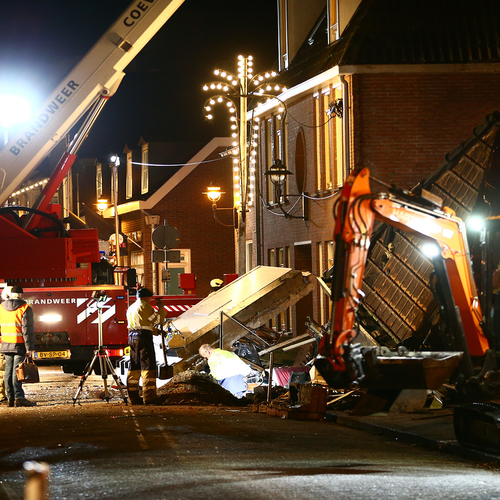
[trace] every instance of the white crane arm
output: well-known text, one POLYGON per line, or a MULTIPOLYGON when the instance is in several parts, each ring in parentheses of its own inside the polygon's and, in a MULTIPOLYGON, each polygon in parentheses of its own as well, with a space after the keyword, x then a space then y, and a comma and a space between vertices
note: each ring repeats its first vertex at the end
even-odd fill
POLYGON ((62 81, 30 121, 0 151, 0 205, 2 205, 92 105, 99 96, 112 96, 124 75, 123 70, 182 4, 184 0, 135 0, 106 32, 72 71, 62 81))

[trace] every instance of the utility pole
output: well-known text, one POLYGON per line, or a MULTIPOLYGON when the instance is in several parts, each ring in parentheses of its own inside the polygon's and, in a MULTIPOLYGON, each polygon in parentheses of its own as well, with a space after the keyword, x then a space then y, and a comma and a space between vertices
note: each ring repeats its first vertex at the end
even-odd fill
POLYGON ((239 68, 240 90, 240 110, 239 117, 240 121, 239 132, 240 184, 240 199, 241 201, 238 213, 237 244, 237 271, 240 276, 246 273, 246 219, 248 188, 248 158, 247 135, 247 119, 248 97, 248 66, 249 58, 240 55, 238 64, 239 68))

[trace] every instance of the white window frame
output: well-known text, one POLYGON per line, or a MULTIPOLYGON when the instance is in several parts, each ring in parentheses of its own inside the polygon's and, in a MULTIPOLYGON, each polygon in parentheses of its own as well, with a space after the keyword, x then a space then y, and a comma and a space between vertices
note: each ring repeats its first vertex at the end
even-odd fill
POLYGON ((141 194, 145 194, 149 191, 149 153, 148 144, 142 146, 142 155, 141 178, 141 194))
POLYGON ((132 153, 128 151, 127 155, 126 178, 126 199, 128 199, 132 198, 133 194, 133 180, 132 157, 132 153))
POLYGON ((102 165, 101 163, 97 163, 96 168, 96 198, 101 200, 103 191, 102 182, 102 165))

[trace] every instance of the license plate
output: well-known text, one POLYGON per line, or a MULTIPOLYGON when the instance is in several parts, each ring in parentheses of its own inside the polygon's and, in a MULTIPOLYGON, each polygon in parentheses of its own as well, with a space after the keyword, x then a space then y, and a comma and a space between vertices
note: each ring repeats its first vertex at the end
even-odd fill
POLYGON ((65 359, 70 358, 70 351, 66 350, 62 351, 44 351, 40 352, 40 351, 34 353, 33 358, 36 359, 44 359, 61 358, 65 359))

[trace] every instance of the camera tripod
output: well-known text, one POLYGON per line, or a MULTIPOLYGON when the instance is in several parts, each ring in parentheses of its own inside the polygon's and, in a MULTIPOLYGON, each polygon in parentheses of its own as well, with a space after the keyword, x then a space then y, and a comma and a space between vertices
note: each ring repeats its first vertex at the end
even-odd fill
POLYGON ((81 379, 76 393, 73 399, 73 405, 75 405, 82 391, 84 385, 88 377, 91 373, 97 359, 99 363, 100 373, 103 380, 104 390, 104 399, 109 403, 110 398, 107 381, 108 374, 111 374, 120 392, 125 404, 127 404, 127 397, 124 392, 120 382, 116 374, 103 343, 102 309, 107 298, 104 292, 95 292, 92 296, 95 300, 98 311, 98 338, 99 344, 91 361, 81 379))

